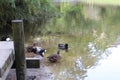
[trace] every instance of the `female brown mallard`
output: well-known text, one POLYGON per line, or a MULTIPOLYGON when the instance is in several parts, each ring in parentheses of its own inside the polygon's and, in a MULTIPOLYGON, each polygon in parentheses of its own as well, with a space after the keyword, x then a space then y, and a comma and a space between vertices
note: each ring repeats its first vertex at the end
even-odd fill
POLYGON ((52 63, 59 62, 61 58, 60 53, 60 51, 57 51, 57 54, 53 54, 47 57, 48 58, 48 62, 49 61, 52 63))

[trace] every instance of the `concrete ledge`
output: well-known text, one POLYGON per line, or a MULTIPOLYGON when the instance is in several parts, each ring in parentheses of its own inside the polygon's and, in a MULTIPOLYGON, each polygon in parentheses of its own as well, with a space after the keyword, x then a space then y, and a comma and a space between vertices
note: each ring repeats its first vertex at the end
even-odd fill
POLYGON ((40 68, 40 58, 26 58, 26 64, 27 68, 40 68))
MULTIPOLYGON (((29 68, 40 68, 40 58, 26 58, 26 67, 29 68)), ((15 61, 12 67, 13 69, 16 68, 15 63, 15 61)))
MULTIPOLYGON (((13 41, 8 41, 10 42, 4 41, 0 41, 0 80, 5 80, 7 76, 9 71, 14 63, 15 57, 14 52, 14 48, 13 41)), ((28 68, 40 68, 40 58, 26 58, 27 69, 28 68)))
MULTIPOLYGON (((3 56, 3 59, 1 57, 2 61, 0 65, 0 80, 5 80, 7 75, 9 71, 11 69, 11 67, 14 61, 14 54, 12 50, 9 50, 7 51, 7 48, 6 51, 5 50, 3 51, 1 50, 1 52, 4 52, 5 51, 5 52, 8 52, 9 54, 7 54, 3 56)), ((1 55, 2 53, 0 53, 1 55)), ((5 54, 5 53, 4 54, 5 54)))
POLYGON ((13 41, 0 41, 0 80, 5 80, 8 74, 9 70, 10 70, 15 58, 14 55, 14 46, 13 41))
POLYGON ((14 47, 14 42, 12 41, 0 41, 0 49, 12 49, 13 51, 14 47))

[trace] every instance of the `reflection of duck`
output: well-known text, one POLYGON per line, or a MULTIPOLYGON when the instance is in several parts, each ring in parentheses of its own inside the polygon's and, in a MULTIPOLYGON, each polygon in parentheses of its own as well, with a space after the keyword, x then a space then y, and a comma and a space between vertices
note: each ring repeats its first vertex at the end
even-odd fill
POLYGON ((59 62, 61 58, 60 53, 60 51, 57 51, 57 54, 53 54, 47 57, 48 59, 51 63, 59 62))

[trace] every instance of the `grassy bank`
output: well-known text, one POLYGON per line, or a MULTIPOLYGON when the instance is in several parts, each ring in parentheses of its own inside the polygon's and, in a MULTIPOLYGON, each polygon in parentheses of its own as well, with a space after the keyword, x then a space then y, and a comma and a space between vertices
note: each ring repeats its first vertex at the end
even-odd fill
POLYGON ((116 5, 120 6, 120 0, 82 0, 83 2, 93 4, 106 5, 113 5, 118 6, 116 5))
POLYGON ((91 5, 81 4, 82 3, 75 5, 68 5, 64 7, 62 7, 64 11, 59 15, 59 17, 52 18, 45 26, 42 31, 43 34, 46 35, 60 35, 65 36, 65 35, 69 36, 73 36, 77 38, 81 38, 81 41, 85 42, 86 41, 92 41, 96 42, 99 46, 100 47, 106 47, 104 46, 114 43, 117 38, 120 32, 120 23, 119 25, 120 15, 119 17, 120 10, 119 12, 120 8, 117 6, 103 6, 91 5))

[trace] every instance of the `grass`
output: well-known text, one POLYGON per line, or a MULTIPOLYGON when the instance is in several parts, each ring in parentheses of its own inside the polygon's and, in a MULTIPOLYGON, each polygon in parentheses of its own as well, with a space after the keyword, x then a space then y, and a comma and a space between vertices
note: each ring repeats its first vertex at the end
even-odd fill
MULTIPOLYGON (((75 39, 80 38, 79 41, 79 42, 84 43, 80 45, 84 45, 83 46, 87 44, 83 44, 87 42, 93 41, 98 44, 98 47, 104 49, 111 44, 113 44, 120 33, 119 20, 120 20, 119 13, 120 13, 119 10, 120 10, 119 7, 114 7, 104 6, 106 7, 97 6, 98 12, 97 16, 100 16, 100 18, 101 19, 97 20, 92 19, 94 20, 88 19, 90 18, 85 19, 85 15, 81 15, 85 13, 83 9, 84 9, 84 6, 80 5, 78 5, 73 7, 69 6, 68 5, 68 10, 65 11, 64 16, 63 14, 60 18, 52 19, 47 25, 46 23, 45 30, 42 31, 50 32, 52 34, 56 35, 60 35, 64 36, 67 35, 77 38, 75 39), (103 7, 103 12, 102 10, 103 7), (95 35, 97 36, 92 36, 95 35), (114 8, 114 12, 113 10, 114 8), (95 34, 94 32, 95 30, 95 34)), ((94 0, 89 1, 87 0, 85 1, 91 2, 93 1, 95 3, 102 3, 102 1, 94 0)), ((115 2, 111 0, 112 1, 105 0, 103 2, 107 3, 107 2, 111 3, 115 2)), ((95 5, 92 13, 96 12, 96 7, 95 5)), ((89 7, 91 5, 85 5, 89 7)))
POLYGON ((83 2, 91 3, 94 4, 107 5, 119 5, 120 7, 120 0, 83 0, 83 2))

